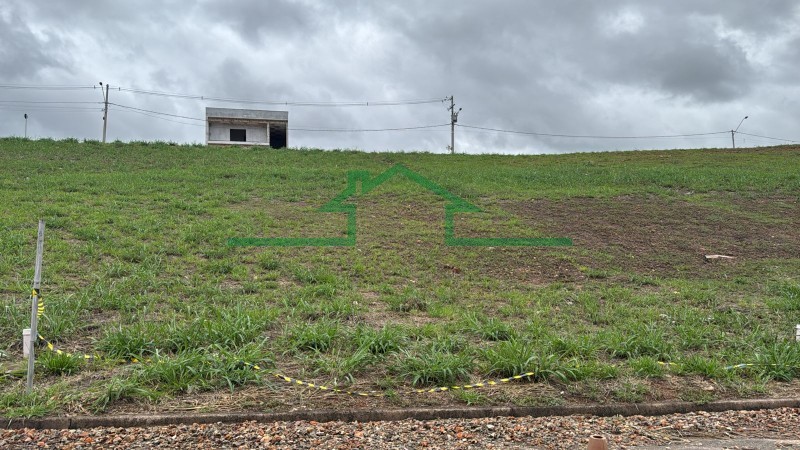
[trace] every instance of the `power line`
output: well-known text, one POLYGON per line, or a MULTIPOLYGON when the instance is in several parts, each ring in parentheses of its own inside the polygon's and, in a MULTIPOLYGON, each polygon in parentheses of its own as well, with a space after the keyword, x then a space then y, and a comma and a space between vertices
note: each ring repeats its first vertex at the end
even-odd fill
POLYGON ((0 84, 0 89, 39 90, 71 90, 94 89, 96 86, 76 85, 26 85, 4 84, 0 84))
POLYGON ((305 128, 301 127, 295 128, 296 127, 287 128, 291 131, 325 132, 373 132, 396 131, 401 131, 436 128, 448 126, 451 124, 447 123, 446 124, 428 125, 403 127, 372 129, 327 129, 305 128))
MULTIPOLYGON (((329 128, 314 128, 301 126, 288 128, 288 130, 293 131, 322 132, 371 132, 394 131, 402 131, 435 128, 447 126, 450 124, 437 124, 435 125, 427 125, 403 127, 399 127, 372 129, 351 129, 329 128)), ((199 118, 174 114, 166 113, 127 106, 114 103, 108 103, 111 105, 126 109, 132 112, 137 112, 146 115, 150 115, 155 117, 162 116, 172 117, 206 122, 206 118, 199 118)))
POLYGON ((178 118, 190 120, 194 120, 201 121, 205 122, 206 118, 199 118, 179 115, 150 110, 133 107, 109 102, 109 105, 111 105, 130 110, 148 113, 165 116, 178 118))
POLYGON ((695 133, 668 135, 653 135, 631 136, 586 135, 578 135, 560 134, 533 132, 512 130, 456 124, 459 127, 480 130, 504 133, 526 135, 550 137, 578 138, 599 139, 642 139, 665 138, 676 138, 702 136, 710 136, 730 133, 728 131, 711 132, 701 133, 695 133))
POLYGON ((169 122, 198 127, 205 127, 205 125, 201 124, 186 122, 175 120, 146 112, 134 110, 118 108, 113 108, 112 110, 123 112, 127 112, 134 113, 150 117, 169 122))
POLYGON ((351 101, 347 102, 337 101, 324 102, 314 101, 290 101, 268 100, 249 100, 190 94, 165 92, 122 87, 117 87, 118 91, 165 97, 222 102, 248 104, 278 105, 289 106, 318 107, 353 107, 415 105, 444 102, 447 99, 441 98, 416 99, 408 100, 382 101, 351 101))
POLYGON ((29 111, 27 110, 57 111, 102 111, 102 109, 87 107, 62 106, 48 105, 41 105, 43 106, 35 105, 0 105, 0 109, 8 110, 29 111))
POLYGON ((21 104, 100 104, 103 102, 76 101, 37 101, 15 100, 0 100, 0 103, 21 104))
POLYGON ((773 140, 780 141, 782 141, 792 143, 800 143, 800 141, 771 137, 741 132, 736 131, 735 133, 738 134, 754 137, 773 140))

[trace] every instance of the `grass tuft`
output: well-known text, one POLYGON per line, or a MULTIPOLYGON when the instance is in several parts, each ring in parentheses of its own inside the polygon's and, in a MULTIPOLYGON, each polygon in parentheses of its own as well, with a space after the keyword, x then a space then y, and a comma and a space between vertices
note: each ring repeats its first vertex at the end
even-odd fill
POLYGON ((556 379, 560 381, 576 380, 577 374, 574 361, 563 361, 556 354, 542 352, 539 347, 531 343, 516 340, 500 342, 482 353, 488 364, 486 371, 489 376, 509 377, 525 373, 532 372, 532 378, 536 380, 556 379))
POLYGON ((75 355, 71 355, 64 353, 50 352, 46 352, 36 359, 36 363, 40 364, 45 373, 51 375, 71 375, 80 371, 84 361, 84 358, 75 355))
POLYGON ((447 386, 468 378, 474 366, 472 358, 462 353, 457 354, 447 353, 440 351, 427 349, 415 354, 403 350, 395 369, 402 377, 408 380, 415 386, 447 386))
POLYGON ((408 340, 408 335, 405 329, 401 327, 386 325, 379 329, 374 329, 366 327, 361 327, 356 330, 356 341, 359 348, 365 348, 371 353, 375 355, 383 355, 399 351, 404 347, 408 340))

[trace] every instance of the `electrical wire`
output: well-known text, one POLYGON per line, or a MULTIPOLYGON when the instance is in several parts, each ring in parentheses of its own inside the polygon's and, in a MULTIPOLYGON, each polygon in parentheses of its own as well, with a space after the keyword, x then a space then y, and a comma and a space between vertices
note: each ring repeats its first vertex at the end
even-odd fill
POLYGON ((510 130, 476 126, 457 124, 457 126, 464 128, 504 133, 526 135, 550 137, 578 138, 599 139, 643 139, 666 138, 678 138, 702 136, 710 136, 728 133, 730 131, 724 131, 700 133, 695 133, 668 135, 653 135, 631 136, 586 135, 578 135, 560 134, 533 132, 510 130))
POLYGON ((192 126, 199 127, 205 127, 205 125, 201 124, 186 122, 175 120, 146 112, 128 109, 116 108, 109 108, 114 111, 135 113, 138 114, 170 122, 175 123, 192 126))
POLYGON ((120 104, 109 102, 108 104, 129 110, 136 111, 153 114, 184 119, 191 120, 201 121, 205 122, 206 118, 199 118, 179 115, 150 110, 138 108, 120 104))
POLYGON ((22 90, 26 89, 41 90, 71 90, 94 89, 96 86, 75 85, 24 85, 4 84, 0 84, 0 89, 18 89, 22 90))
POLYGON ((214 101, 221 102, 245 104, 279 105, 288 106, 315 107, 351 107, 415 105, 445 102, 445 98, 403 100, 391 101, 371 101, 349 102, 317 102, 307 101, 303 102, 293 101, 261 100, 249 100, 189 94, 164 92, 122 87, 116 87, 118 91, 157 96, 188 99, 214 101))
MULTIPOLYGON (((290 131, 325 132, 374 132, 397 131, 403 131, 443 127, 451 125, 448 123, 443 124, 404 127, 400 127, 373 129, 345 129, 327 128, 293 127, 287 129, 290 131)), ((145 115, 156 116, 165 116, 206 122, 206 119, 160 112, 122 105, 111 102, 108 104, 145 115)))
MULTIPOLYGON (((116 90, 132 93, 165 97, 247 104, 332 107, 385 106, 416 105, 445 102, 447 98, 388 101, 340 102, 311 102, 248 100, 177 93, 130 88, 117 86, 116 90)), ((535 136, 584 139, 659 139, 676 138, 693 139, 726 138, 729 131, 659 135, 622 136, 600 135, 582 135, 547 133, 504 129, 461 124, 455 124, 462 128, 491 132, 535 136)), ((27 110, 73 112, 103 111, 95 107, 61 106, 62 105, 101 105, 105 102, 75 101, 0 100, 0 109, 22 111, 27 110)), ((206 122, 205 118, 185 116, 140 108, 109 102, 109 106, 115 106, 117 111, 127 111, 180 124, 203 127, 203 125, 167 119, 172 118, 206 122)), ((345 133, 348 132, 374 132, 401 131, 438 128, 450 125, 450 123, 433 125, 369 129, 314 128, 301 126, 288 128, 293 131, 345 133)), ((40 85, 0 84, 0 89, 21 90, 27 89, 36 90, 74 90, 97 89, 97 85, 40 85)), ((790 143, 800 143, 800 141, 735 131, 735 134, 774 141, 790 143)))
POLYGON ((0 103, 17 104, 103 104, 103 102, 76 101, 38 101, 16 100, 0 100, 0 103))
POLYGON ((436 128, 450 126, 449 122, 444 124, 430 125, 391 128, 369 129, 321 129, 298 127, 293 127, 287 129, 293 131, 323 132, 374 132, 397 131, 403 131, 436 128))
POLYGON ((742 132, 735 131, 736 134, 740 134, 742 135, 760 138, 778 141, 782 141, 792 143, 800 143, 800 141, 787 139, 778 138, 759 135, 742 132))
POLYGON ((83 107, 61 106, 47 106, 29 105, 25 106, 21 105, 0 105, 0 109, 6 110, 25 111, 102 111, 102 108, 92 107, 83 107))

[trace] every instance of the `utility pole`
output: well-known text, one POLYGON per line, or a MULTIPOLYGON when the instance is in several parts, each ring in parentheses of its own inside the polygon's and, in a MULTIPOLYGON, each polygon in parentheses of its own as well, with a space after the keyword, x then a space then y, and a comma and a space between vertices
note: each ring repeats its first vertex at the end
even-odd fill
POLYGON ((451 154, 455 154, 455 148, 454 133, 455 125, 457 122, 459 113, 463 108, 459 108, 457 112, 455 109, 454 96, 449 96, 450 104, 448 109, 451 113, 451 143, 448 148, 451 154))
MULTIPOLYGON (((103 127, 102 142, 105 143, 106 141, 107 122, 108 112, 109 85, 107 84, 105 85, 104 102, 104 106, 103 127)), ((103 81, 99 82, 101 89, 101 93, 103 86, 103 81)))
POLYGON ((25 125, 24 130, 25 128, 24 136, 27 140, 27 127, 28 115, 26 112, 24 115, 25 123, 25 125))

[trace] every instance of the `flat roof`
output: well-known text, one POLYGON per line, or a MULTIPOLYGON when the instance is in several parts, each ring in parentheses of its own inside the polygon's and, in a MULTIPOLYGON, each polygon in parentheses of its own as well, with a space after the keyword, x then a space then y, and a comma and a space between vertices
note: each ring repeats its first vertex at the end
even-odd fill
POLYGON ((288 111, 253 110, 246 109, 216 108, 208 107, 206 109, 206 120, 215 118, 230 119, 270 120, 277 121, 288 121, 288 111))

